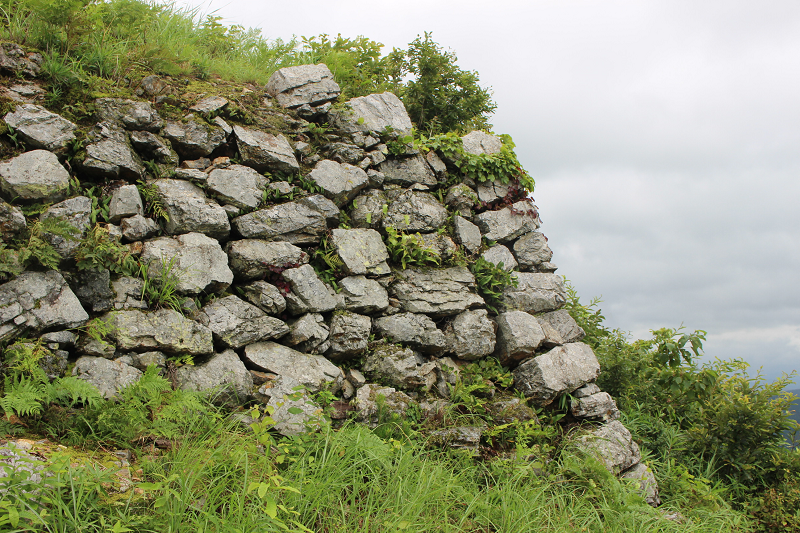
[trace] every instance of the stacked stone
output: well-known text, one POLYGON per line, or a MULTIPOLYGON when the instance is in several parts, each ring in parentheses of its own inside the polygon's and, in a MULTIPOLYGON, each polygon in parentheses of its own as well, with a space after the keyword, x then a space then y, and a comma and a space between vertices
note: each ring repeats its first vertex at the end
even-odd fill
MULTIPOLYGON (((169 264, 180 275, 176 291, 185 297, 216 296, 200 308, 151 310, 142 297, 142 280, 101 271, 78 271, 70 267, 79 240, 90 228, 91 199, 70 195, 70 174, 62 160, 78 126, 36 104, 22 104, 3 118, 32 149, 0 164, 0 192, 9 201, 53 203, 42 216, 67 220, 81 232, 74 240, 53 237, 51 241, 64 261, 65 276, 58 272, 27 272, 0 287, 0 341, 39 334, 65 369, 68 359, 77 359, 72 373, 96 385, 110 399, 150 364, 164 367, 169 356, 192 356, 197 364, 177 369, 177 386, 195 390, 216 389, 223 402, 261 401, 275 407, 276 429, 288 435, 320 422, 319 411, 309 394, 325 389, 351 402, 359 420, 374 423, 380 410, 404 414, 413 401, 431 413, 441 406, 462 362, 493 356, 513 370, 516 388, 537 405, 547 405, 563 394, 571 394, 574 417, 605 422, 584 445, 598 453, 613 471, 627 477, 641 475, 636 445, 619 422, 614 400, 593 383, 601 369, 590 347, 580 342, 583 332, 565 310, 566 293, 532 203, 525 199, 506 206, 510 186, 495 182, 446 184, 456 162, 432 151, 424 154, 410 147, 400 156, 391 156, 381 137, 409 135, 412 125, 401 101, 390 92, 355 98, 339 108, 330 106, 340 92, 325 64, 279 69, 265 88, 275 103, 303 117, 333 124, 332 138, 317 154, 301 130, 289 137, 229 123, 222 118, 229 101, 213 96, 197 101, 182 120, 164 120, 149 102, 109 98, 96 100, 96 124, 88 134, 83 156, 72 162, 76 177, 112 182, 108 230, 136 253, 154 276, 169 264), (464 267, 421 268, 392 265, 382 236, 388 228, 417 234, 446 262, 458 249, 514 271, 519 284, 505 288, 498 315, 491 317, 470 270, 464 267), (263 208, 263 191, 291 192, 291 186, 264 173, 301 172, 322 192, 263 208), (345 277, 338 281, 339 293, 320 279, 308 260, 325 237, 345 277), (114 327, 104 343, 65 331, 85 324, 94 315, 114 327), (163 221, 146 216, 136 182, 145 181, 164 209, 163 221), (362 365, 345 373, 336 365, 359 358, 362 365), (629 454, 617 461, 616 439, 629 454), (452 238, 442 231, 452 217, 452 238), (344 215, 350 226, 338 227, 344 215)), ((500 138, 474 131, 462 138, 465 153, 494 154, 502 148, 500 138)), ((6 241, 25 228, 25 218, 16 206, 0 204, 0 228, 6 241)), ((474 448, 480 442, 481 428, 454 428, 438 436, 461 447, 474 448)), ((533 420, 534 412, 517 399, 489 402, 487 410, 533 420)))

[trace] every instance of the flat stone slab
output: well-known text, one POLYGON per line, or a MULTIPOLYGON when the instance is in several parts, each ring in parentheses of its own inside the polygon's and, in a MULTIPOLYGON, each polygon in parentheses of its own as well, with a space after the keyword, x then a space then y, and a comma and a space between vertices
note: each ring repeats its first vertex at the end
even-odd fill
POLYGON ((338 111, 332 110, 330 114, 335 126, 347 133, 366 132, 384 132, 388 126, 399 135, 407 135, 411 133, 412 125, 410 118, 401 100, 394 94, 387 92, 380 94, 373 94, 352 99, 347 102, 344 110, 338 111))
POLYGON ((40 106, 33 104, 22 104, 16 106, 14 111, 6 114, 3 120, 18 133, 21 138, 29 147, 54 151, 58 151, 64 149, 68 143, 75 139, 76 125, 57 114, 51 112, 40 106))
POLYGON ((160 309, 153 312, 145 312, 137 310, 121 310, 105 315, 105 319, 110 319, 113 329, 111 336, 119 350, 140 352, 156 350, 172 354, 203 355, 213 353, 213 336, 211 330, 171 309, 160 309))
POLYGON ((442 269, 406 269, 398 274, 398 280, 391 285, 389 292, 400 301, 403 308, 407 311, 414 313, 422 313, 434 316, 444 316, 455 315, 472 308, 484 305, 484 299, 473 292, 475 288, 475 277, 466 267, 451 267, 442 269))
POLYGON ((291 146, 284 136, 280 135, 277 136, 256 130, 248 129, 237 125, 232 128, 243 164, 262 172, 266 170, 274 170, 290 172, 296 171, 300 168, 291 146))
POLYGON ((596 379, 600 371, 600 366, 592 350, 588 345, 581 343, 571 343, 553 349, 541 355, 529 359, 521 364, 513 371, 514 379, 514 386, 539 405, 547 405, 561 394, 571 392, 596 379))
POLYGON ((503 243, 511 241, 527 233, 532 232, 539 228, 540 224, 538 217, 528 213, 533 209, 528 201, 522 200, 509 207, 494 211, 486 211, 475 216, 473 221, 480 229, 484 237, 490 240, 503 243))
POLYGON ((504 290, 501 301, 507 310, 519 310, 531 313, 536 313, 554 311, 562 307, 566 301, 566 291, 561 276, 550 273, 531 273, 521 272, 516 274, 518 283, 516 287, 508 285, 504 290))
POLYGON ((340 279, 338 284, 345 301, 345 308, 350 311, 357 313, 373 313, 383 311, 389 306, 388 293, 384 287, 375 280, 369 279, 364 276, 352 276, 340 279))
POLYGON ((391 342, 402 343, 422 352, 431 353, 441 352, 446 346, 445 335, 427 315, 410 313, 400 313, 391 316, 376 318, 374 324, 376 332, 391 342))
POLYGON ((309 65, 311 64, 282 68, 272 74, 265 88, 267 93, 274 97, 281 106, 287 108, 294 108, 304 105, 317 106, 336 99, 340 93, 340 88, 326 64, 309 65))
POLYGON ((308 355, 271 341, 249 344, 244 350, 244 358, 260 370, 292 378, 306 387, 312 392, 317 392, 327 386, 334 394, 341 388, 344 377, 342 371, 323 356, 315 355, 308 355))
POLYGON ((428 186, 433 186, 437 185, 437 180, 436 176, 424 157, 419 154, 409 158, 395 158, 389 159, 380 164, 380 171, 384 173, 385 177, 387 183, 392 183, 401 185, 406 187, 418 183, 428 186))
POLYGON ((243 209, 255 209, 261 204, 263 191, 268 181, 266 177, 249 167, 241 165, 230 165, 229 167, 215 169, 210 172, 207 179, 207 190, 222 201, 243 209))
POLYGON ((295 268, 309 262, 309 255, 300 248, 288 242, 278 241, 273 242, 260 239, 245 239, 229 242, 226 246, 225 250, 228 255, 230 268, 238 279, 249 280, 263 279, 268 273, 275 269, 295 268))
POLYGON ((380 235, 376 230, 359 228, 353 229, 337 229, 332 229, 332 243, 337 255, 341 259, 344 272, 350 275, 382 275, 389 274, 390 270, 386 261, 389 257, 388 251, 380 235))
POLYGON ((48 202, 57 202, 63 200, 67 197, 69 189, 69 174, 59 161, 55 154, 46 150, 32 150, 21 154, 9 160, 0 163, 0 189, 7 200, 12 201, 35 202, 39 201, 48 202))
POLYGON ((148 265, 149 276, 158 278, 164 268, 168 268, 168 263, 173 262, 172 271, 177 277, 176 291, 182 294, 198 294, 202 292, 216 292, 226 289, 233 281, 233 273, 228 266, 228 257, 222 249, 217 241, 201 233, 188 233, 174 237, 162 237, 146 242, 142 248, 141 263, 148 265))
POLYGON ((316 244, 327 229, 326 218, 321 212, 298 202, 288 202, 282 204, 252 212, 238 217, 233 220, 233 225, 244 238, 254 238, 275 241, 285 241, 294 244, 316 244))
POLYGON ((230 224, 225 210, 218 204, 212 200, 208 199, 202 189, 190 182, 178 179, 161 179, 154 182, 158 196, 169 218, 163 225, 166 232, 171 235, 194 232, 202 233, 216 239, 226 239, 230 231, 230 224))
POLYGON ((177 369, 176 378, 177 387, 184 390, 190 390, 202 392, 215 390, 216 394, 214 398, 215 403, 231 405, 238 405, 246 402, 252 397, 253 381, 251 375, 237 354, 233 350, 229 349, 215 355, 205 363, 197 365, 185 365, 177 369))
POLYGON ((202 312, 205 317, 200 319, 214 334, 216 338, 230 348, 238 349, 252 343, 281 337, 289 332, 289 327, 281 320, 268 316, 257 307, 244 301, 236 296, 231 295, 217 300, 202 308, 202 312))

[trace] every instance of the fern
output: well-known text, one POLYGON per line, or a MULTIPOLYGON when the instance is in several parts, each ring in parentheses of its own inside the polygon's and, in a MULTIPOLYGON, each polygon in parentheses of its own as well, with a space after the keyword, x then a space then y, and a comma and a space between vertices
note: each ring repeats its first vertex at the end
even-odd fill
POLYGON ((76 251, 75 256, 78 270, 95 269, 107 269, 115 273, 130 276, 136 275, 139 264, 138 260, 131 254, 129 249, 121 244, 111 236, 107 228, 96 224, 87 234, 76 251))
POLYGON ((21 417, 41 414, 42 410, 42 405, 48 398, 46 385, 42 383, 24 376, 6 376, 4 379, 4 386, 5 394, 0 400, 0 405, 6 415, 15 415, 21 417))
POLYGON ((62 258, 55 249, 45 238, 45 234, 72 240, 79 234, 79 230, 64 220, 56 218, 48 218, 43 220, 37 220, 30 225, 27 231, 27 236, 18 247, 18 257, 20 264, 26 267, 34 261, 46 268, 57 269, 62 258))
POLYGON ((87 382, 76 377, 69 376, 64 378, 57 379, 52 383, 47 385, 47 394, 49 401, 56 403, 64 407, 72 408, 79 404, 83 404, 91 408, 99 406, 104 400, 103 397, 95 386, 87 382))
POLYGON ((139 180, 137 184, 138 189, 145 201, 147 211, 152 214, 157 218, 162 218, 165 222, 169 222, 170 220, 160 196, 158 193, 157 187, 153 184, 149 184, 142 180, 139 180))

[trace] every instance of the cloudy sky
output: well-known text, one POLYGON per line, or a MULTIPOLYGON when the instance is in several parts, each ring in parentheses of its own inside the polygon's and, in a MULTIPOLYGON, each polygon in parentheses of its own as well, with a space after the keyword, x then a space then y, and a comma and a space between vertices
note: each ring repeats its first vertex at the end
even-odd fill
POLYGON ((482 85, 492 87, 498 108, 493 120, 496 132, 512 134, 522 163, 537 181, 535 196, 559 271, 571 281, 585 301, 599 295, 608 324, 640 338, 656 327, 681 327, 707 330, 706 356, 744 359, 771 379, 800 366, 800 138, 800 3, 793 1, 641 1, 431 0, 306 0, 299 2, 260 0, 190 0, 204 13, 216 12, 226 22, 261 28, 265 38, 341 33, 345 38, 363 35, 391 47, 403 47, 424 31, 432 31, 434 40, 457 53, 461 68, 479 71, 482 85))

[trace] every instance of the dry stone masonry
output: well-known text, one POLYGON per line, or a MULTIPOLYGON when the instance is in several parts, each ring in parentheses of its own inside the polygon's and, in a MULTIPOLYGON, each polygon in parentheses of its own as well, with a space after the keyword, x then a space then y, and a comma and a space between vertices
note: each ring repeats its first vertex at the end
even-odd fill
MULTIPOLYGON (((392 93, 374 94, 337 103, 341 91, 325 64, 279 69, 259 95, 261 115, 243 120, 228 99, 210 94, 183 106, 183 116, 176 116, 168 85, 156 77, 144 79, 139 93, 155 100, 97 99, 93 124, 81 127, 35 103, 21 103, 2 117, 28 148, 0 162, 0 234, 8 244, 37 216, 26 220, 19 206, 45 202, 40 218, 65 220, 78 231, 72 240, 52 235, 47 238, 62 259, 62 271, 28 270, 0 285, 0 341, 11 344, 16 338, 41 338, 54 354, 46 371, 55 379, 72 363, 72 374, 95 385, 109 399, 140 377, 149 364, 170 369, 174 384, 185 389, 216 392, 218 401, 231 405, 253 402, 274 406, 277 431, 289 435, 326 425, 313 394, 324 390, 337 396, 357 420, 375 424, 386 414, 434 413, 445 404, 464 364, 493 356, 513 371, 514 386, 527 400, 500 396, 487 403, 486 411, 505 423, 537 420, 533 409, 565 398, 572 417, 590 427, 574 443, 621 477, 635 481, 651 504, 658 505, 657 485, 628 430, 620 423, 615 401, 594 383, 601 369, 590 347, 581 342, 584 332, 563 308, 567 294, 531 200, 513 196, 512 187, 499 181, 478 183, 459 175, 452 154, 389 149, 387 144, 411 132, 412 124, 401 101, 392 93), (186 299, 181 310, 148 305, 144 279, 102 269, 78 269, 74 253, 93 225, 98 199, 75 191, 74 183, 102 188, 108 211, 100 225, 143 264, 151 281, 169 270, 177 274, 175 295, 186 299), (518 279, 489 304, 468 264, 480 257, 510 272, 518 279), (400 232, 437 259, 426 266, 403 262, 387 237, 400 232), (112 326, 103 343, 87 337, 83 327, 94 317, 112 326), (86 145, 67 161, 66 154, 78 135, 86 145), (322 140, 311 133, 330 123, 322 140), (191 356, 195 365, 174 366, 191 356)), ((432 435, 432 440, 473 452, 482 444, 482 426, 447 428, 432 435)), ((501 138, 477 130, 462 137, 464 154, 496 154, 502 149, 501 138)), ((36 71, 38 60, 2 46, 0 61, 36 71)))

